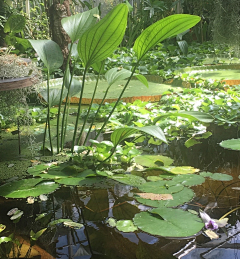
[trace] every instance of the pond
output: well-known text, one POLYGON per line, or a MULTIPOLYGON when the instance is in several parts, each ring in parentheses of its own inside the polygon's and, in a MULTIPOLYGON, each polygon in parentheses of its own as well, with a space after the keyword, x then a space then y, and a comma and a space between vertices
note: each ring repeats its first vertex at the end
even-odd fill
MULTIPOLYGON (((135 214, 150 208, 138 202, 134 195, 140 191, 136 188, 110 179, 106 181, 97 181, 93 184, 77 187, 63 186, 53 193, 33 201, 24 199, 9 199, 1 198, 1 212, 0 219, 10 232, 15 231, 19 238, 27 238, 31 229, 35 232, 47 227, 50 221, 61 219, 70 219, 74 222, 80 223, 85 226, 79 229, 74 226, 65 222, 60 222, 56 225, 48 228, 33 247, 44 258, 78 258, 85 259, 92 258, 141 259, 182 258, 186 259, 199 258, 214 258, 225 259, 238 258, 239 238, 239 214, 237 209, 228 215, 229 221, 224 233, 221 229, 217 232, 220 238, 211 240, 203 232, 188 238, 167 238, 150 234, 140 230, 128 233, 121 231, 121 227, 116 228, 111 219, 119 221, 133 219, 135 214), (24 213, 18 223, 13 224, 8 215, 8 211, 16 207, 24 213), (38 215, 44 215, 37 222, 38 215)), ((207 177, 203 184, 191 187, 196 194, 194 200, 177 207, 192 211, 205 210, 213 218, 218 219, 239 205, 239 153, 235 151, 228 151, 218 146, 218 137, 206 141, 202 144, 188 149, 179 142, 174 142, 168 148, 161 146, 156 152, 160 151, 173 157, 177 165, 184 165, 196 167, 203 171, 233 175, 233 181, 216 181, 207 177)), ((148 175, 155 175, 151 171, 148 175)), ((187 223, 184 227, 188 228, 187 223)))

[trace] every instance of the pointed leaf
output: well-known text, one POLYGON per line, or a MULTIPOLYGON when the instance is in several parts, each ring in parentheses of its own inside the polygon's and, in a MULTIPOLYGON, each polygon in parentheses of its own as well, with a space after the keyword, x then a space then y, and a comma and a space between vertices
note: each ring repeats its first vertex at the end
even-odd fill
POLYGON ((220 143, 220 146, 224 148, 238 151, 240 150, 240 138, 238 139, 233 139, 225 140, 220 143))
MULTIPOLYGON (((40 93, 42 97, 49 105, 51 107, 55 105, 59 105, 61 89, 50 89, 49 92, 49 102, 48 99, 47 91, 48 90, 44 89, 40 91, 40 93)), ((65 90, 62 97, 62 101, 66 96, 66 90, 65 90)))
POLYGON ((178 44, 181 51, 182 51, 183 55, 187 56, 188 52, 188 45, 186 41, 184 40, 180 40, 182 41, 177 41, 178 44))
POLYGON ((134 74, 135 77, 142 83, 147 87, 149 87, 148 82, 145 76, 144 76, 140 74, 134 74))
POLYGON ((64 18, 61 20, 62 26, 67 33, 71 39, 72 42, 74 42, 79 39, 85 31, 86 31, 90 28, 96 23, 97 19, 98 18, 94 17, 94 14, 99 14, 98 7, 96 7, 86 12, 85 12, 77 14, 64 18))
POLYGON ((119 4, 100 21, 89 30, 86 31, 81 37, 78 44, 78 53, 86 67, 88 67, 93 64, 97 62, 101 61, 107 58, 118 46, 121 42, 123 38, 126 28, 127 24, 128 8, 126 4, 119 4))
POLYGON ((111 85, 120 80, 123 80, 129 77, 130 77, 131 73, 131 71, 124 69, 120 69, 116 67, 111 69, 106 72, 105 77, 109 85, 111 85))
POLYGON ((35 50, 40 58, 43 62, 45 66, 46 66, 50 73, 54 71, 56 69, 62 66, 63 62, 63 55, 61 50, 58 44, 51 40, 29 40, 35 50))
POLYGON ((167 17, 153 24, 143 31, 139 37, 136 40, 133 48, 137 55, 138 60, 140 60, 147 52, 149 50, 157 44, 163 40, 181 33, 197 24, 200 20, 201 18, 197 16, 193 15, 181 14, 176 14, 167 17))

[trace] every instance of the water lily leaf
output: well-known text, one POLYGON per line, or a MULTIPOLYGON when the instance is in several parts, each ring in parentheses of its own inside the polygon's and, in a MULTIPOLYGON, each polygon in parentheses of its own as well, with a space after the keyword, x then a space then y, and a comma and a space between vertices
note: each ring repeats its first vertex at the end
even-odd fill
POLYGON ((82 34, 90 28, 96 23, 97 19, 94 15, 95 14, 99 14, 98 6, 88 11, 86 11, 82 13, 77 14, 61 19, 62 26, 67 33, 71 39, 72 42, 74 42, 78 40, 82 35, 82 34))
POLYGON ((205 182, 205 178, 204 177, 199 175, 193 174, 189 175, 188 174, 184 175, 179 175, 174 177, 172 181, 174 181, 176 183, 180 183, 186 186, 192 186, 201 184, 205 182))
POLYGON ((145 54, 153 47, 158 43, 170 37, 175 36, 178 34, 183 32, 192 27, 200 21, 200 17, 196 16, 189 15, 183 14, 176 14, 167 17, 156 22, 143 31, 140 36, 136 39, 133 49, 136 52, 138 60, 142 59, 145 54))
POLYGON ((201 221, 197 216, 185 211, 177 209, 165 208, 157 208, 152 210, 149 212, 143 212, 136 214, 133 220, 135 225, 143 231, 149 233, 153 235, 157 235, 167 237, 188 237, 196 234, 202 229, 204 225, 201 221))
POLYGON ((73 186, 78 186, 82 184, 80 182, 85 179, 87 178, 81 177, 69 177, 71 178, 66 178, 56 179, 56 182, 60 184, 68 185, 73 186))
POLYGON ((181 191, 184 187, 184 186, 180 184, 176 184, 175 182, 171 181, 157 181, 155 182, 147 182, 139 186, 138 189, 142 191, 147 193, 164 194, 172 194, 181 191))
POLYGON ((220 146, 224 148, 238 151, 240 150, 240 138, 238 139, 233 139, 225 140, 221 142, 220 141, 220 146))
POLYGON ((110 218, 106 221, 111 227, 115 227, 117 223, 116 219, 112 218, 110 218))
POLYGON ((212 178, 210 179, 221 181, 229 181, 233 179, 233 177, 231 175, 219 173, 215 173, 209 177, 212 178))
POLYGON ((173 200, 173 196, 170 194, 162 194, 146 193, 135 193, 142 198, 146 199, 155 200, 173 200))
POLYGON ((119 220, 118 222, 117 220, 116 227, 119 231, 126 232, 133 232, 137 230, 138 228, 135 226, 134 225, 132 220, 119 220))
POLYGON ((138 202, 151 207, 175 207, 183 204, 192 200, 195 195, 193 191, 193 190, 190 189, 185 187, 180 191, 172 194, 173 200, 168 200, 164 201, 162 200, 158 201, 154 201, 137 197, 136 199, 138 202))
POLYGON ((108 176, 108 177, 114 180, 122 183, 125 184, 133 186, 139 186, 145 183, 146 183, 145 179, 139 176, 134 175, 130 174, 116 174, 118 175, 108 176))
POLYGON ((208 172, 200 172, 200 175, 204 177, 211 177, 213 174, 214 173, 208 172))
POLYGON ((39 164, 32 167, 29 167, 27 171, 28 173, 34 175, 34 176, 39 175, 39 173, 43 172, 41 171, 45 171, 51 166, 44 164, 39 164))
POLYGON ((51 226, 53 226, 60 223, 68 222, 72 222, 72 220, 70 219, 59 219, 51 221, 48 225, 51 226))
POLYGON ((136 156, 134 159, 136 163, 146 167, 152 167, 150 168, 158 167, 157 161, 158 162, 162 162, 164 166, 168 166, 172 164, 174 160, 168 157, 159 155, 142 155, 140 156, 136 156))
POLYGON ((76 229, 80 229, 80 228, 84 227, 84 225, 76 222, 66 221, 62 224, 64 224, 64 226, 68 226, 68 227, 76 229))
POLYGON ((55 70, 62 66, 63 62, 63 55, 61 50, 58 44, 55 42, 51 40, 29 40, 33 47, 44 64, 47 68, 50 74, 55 70))
POLYGON ((158 168, 160 168, 160 169, 169 172, 167 173, 178 174, 192 174, 200 171, 200 170, 190 166, 181 166, 177 167, 171 166, 162 166, 158 168))
POLYGON ((18 181, 8 183, 1 186, 0 187, 0 195, 9 198, 26 198, 30 196, 36 197, 42 194, 47 194, 52 192, 56 190, 59 186, 59 185, 54 182, 47 182, 39 183, 43 180, 41 178, 39 179, 25 179, 18 181))
POLYGON ((97 62, 99 62, 105 59, 118 47, 122 40, 126 30, 128 13, 128 8, 126 4, 119 4, 114 8, 101 20, 97 24, 93 26, 82 35, 79 40, 78 45, 78 53, 86 67, 88 67, 97 62))
POLYGON ((148 176, 147 179, 149 181, 158 181, 163 180, 163 178, 159 176, 148 176))

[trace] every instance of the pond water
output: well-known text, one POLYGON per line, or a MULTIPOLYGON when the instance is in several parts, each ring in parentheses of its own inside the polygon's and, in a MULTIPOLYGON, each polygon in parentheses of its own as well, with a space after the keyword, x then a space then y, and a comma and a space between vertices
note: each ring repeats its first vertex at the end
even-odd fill
MULTIPOLYGON (((144 205, 140 205, 132 198, 132 194, 138 191, 132 187, 111 181, 106 185, 101 183, 91 187, 63 187, 48 196, 47 201, 36 201, 32 204, 27 204, 25 199, 0 199, 0 224, 6 224, 9 230, 13 231, 15 226, 11 224, 7 212, 16 206, 25 213, 17 225, 17 236, 27 237, 31 229, 36 232, 47 225, 50 220, 62 218, 68 218, 85 225, 80 229, 69 228, 60 223, 57 228, 49 229, 39 240, 38 245, 47 251, 48 255, 41 256, 44 258, 75 258, 88 259, 92 258, 133 259, 157 259, 180 258, 189 259, 206 258, 231 259, 240 258, 240 234, 239 211, 235 211, 228 216, 230 225, 226 233, 219 231, 220 238, 212 241, 203 234, 188 238, 167 238, 151 235, 141 231, 136 231, 132 233, 124 233, 112 227, 107 223, 107 219, 112 217, 118 220, 125 219, 132 219, 137 212, 148 209, 144 205), (37 215, 46 212, 49 216, 42 221, 35 221, 37 215)), ((187 165, 196 167, 204 171, 225 173, 233 175, 233 180, 225 182, 207 179, 202 185, 192 187, 197 196, 190 202, 180 207, 184 209, 199 210, 199 208, 206 211, 212 218, 219 218, 239 205, 240 181, 238 177, 240 172, 239 161, 239 152, 225 150, 218 145, 220 139, 229 138, 229 133, 225 136, 213 135, 215 137, 189 149, 185 148, 180 142, 174 143, 167 148, 162 145, 157 151, 165 152, 173 157, 178 165, 187 165)))

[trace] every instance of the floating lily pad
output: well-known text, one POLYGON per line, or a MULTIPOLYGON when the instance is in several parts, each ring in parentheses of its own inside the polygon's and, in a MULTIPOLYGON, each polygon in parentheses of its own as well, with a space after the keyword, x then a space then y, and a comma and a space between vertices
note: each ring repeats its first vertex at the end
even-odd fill
POLYGON ((205 178, 202 176, 194 174, 190 175, 188 174, 186 175, 179 175, 174 177, 172 181, 174 181, 176 183, 180 183, 186 186, 192 186, 201 184, 205 182, 205 178))
POLYGON ((119 231, 126 232, 133 232, 137 230, 138 228, 135 226, 134 225, 132 220, 119 220, 118 222, 117 220, 116 227, 119 231))
POLYGON ((146 193, 135 193, 138 195, 142 198, 146 199, 155 200, 173 200, 173 196, 170 194, 162 194, 146 193))
POLYGON ((8 183, 1 186, 0 187, 0 195, 9 198, 25 198, 30 196, 35 197, 36 197, 42 194, 47 194, 52 192, 56 190, 59 186, 59 185, 54 182, 50 181, 46 181, 42 182, 42 179, 24 179, 22 180, 8 183))
POLYGON ((233 177, 231 175, 219 173, 215 173, 211 176, 209 177, 214 180, 225 181, 229 181, 233 179, 233 177))
POLYGON ((160 167, 160 169, 168 172, 174 174, 192 174, 200 171, 200 170, 190 166, 181 166, 177 167, 173 166, 164 166, 160 167))
POLYGON ((197 216, 185 211, 177 209, 165 208, 157 208, 152 210, 149 212, 143 212, 136 214, 133 220, 135 225, 143 231, 149 233, 153 235, 157 235, 167 237, 189 237, 196 234, 202 229, 204 225, 201 221, 197 216))
POLYGON ((219 145, 224 148, 238 151, 240 150, 240 138, 238 139, 231 139, 222 141, 219 145))
POLYGON ((29 167, 27 171, 28 173, 35 176, 41 174, 41 172, 42 172, 49 168, 51 166, 44 164, 38 164, 40 165, 36 165, 32 167, 29 167))
POLYGON ((175 182, 171 181, 157 181, 155 182, 147 182, 138 187, 138 189, 142 191, 147 193, 164 194, 172 194, 181 191, 184 187, 184 186, 180 184, 176 184, 175 182))
POLYGON ((133 186, 139 186, 145 183, 146 183, 145 179, 142 178, 142 177, 130 174, 116 174, 118 175, 110 176, 108 177, 114 180, 122 183, 125 184, 133 186))
POLYGON ((148 206, 155 207, 173 207, 181 205, 192 200, 195 195, 193 191, 193 190, 190 189, 185 187, 184 189, 179 192, 172 194, 173 200, 159 201, 154 201, 147 199, 139 198, 137 197, 136 199, 138 202, 148 206))
POLYGON ((211 177, 213 174, 214 173, 208 172, 201 172, 200 175, 204 177, 211 177))
POLYGON ((173 159, 170 158, 165 156, 157 155, 142 155, 134 158, 136 163, 146 167, 149 167, 154 168, 162 165, 167 166, 171 165, 173 163, 173 159))
POLYGON ((163 178, 159 176, 148 176, 147 179, 149 181, 158 181, 163 180, 163 178))

